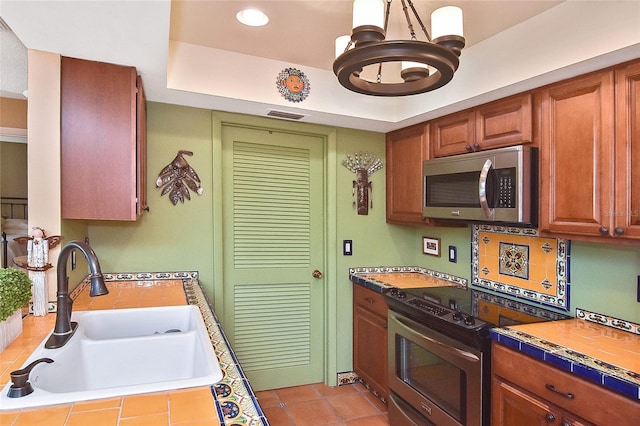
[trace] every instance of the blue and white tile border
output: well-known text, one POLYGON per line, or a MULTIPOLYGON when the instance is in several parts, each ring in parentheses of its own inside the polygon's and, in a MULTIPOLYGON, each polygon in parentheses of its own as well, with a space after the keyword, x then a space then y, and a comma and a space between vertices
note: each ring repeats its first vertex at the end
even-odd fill
POLYGON ((576 317, 582 319, 617 329, 623 331, 640 335, 640 324, 597 313, 578 308, 576 310, 576 317))

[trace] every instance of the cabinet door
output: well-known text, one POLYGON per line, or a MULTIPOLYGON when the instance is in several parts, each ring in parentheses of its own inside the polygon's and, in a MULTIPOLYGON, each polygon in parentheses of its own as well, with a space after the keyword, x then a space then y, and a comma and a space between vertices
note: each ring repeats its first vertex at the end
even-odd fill
POLYGON ((146 185, 147 181, 147 117, 146 98, 141 77, 137 76, 137 201, 136 212, 138 216, 148 209, 147 202, 147 189, 146 185))
POLYGON ((510 426, 514 425, 523 426, 561 425, 561 420, 562 416, 559 410, 553 408, 543 400, 537 398, 516 388, 505 382, 494 377, 492 380, 492 399, 491 422, 492 426, 510 426))
POLYGON ((613 72, 600 72, 549 87, 543 90, 538 98, 540 115, 540 197, 541 201, 540 228, 544 231, 591 236, 608 234, 610 214, 613 206, 613 121, 614 117, 613 72))
POLYGON ((375 314, 359 305, 354 305, 354 328, 353 332, 354 344, 354 352, 353 356, 354 370, 358 375, 380 395, 386 400, 388 393, 388 381, 387 377, 388 373, 387 334, 387 320, 375 314))
POLYGON ((475 116, 475 141, 482 150, 528 143, 532 143, 532 94, 524 94, 487 104, 477 108, 475 116))
POLYGON ((382 294, 359 285, 353 285, 353 359, 354 371, 379 395, 387 401, 388 391, 387 315, 388 308, 382 294))
POLYGON ((137 178, 137 123, 136 68, 63 57, 61 64, 61 205, 62 217, 68 219, 119 220, 136 220, 137 178))
POLYGON ((615 150, 616 156, 615 179, 616 183, 615 190, 615 208, 613 213, 614 225, 614 235, 629 238, 640 238, 640 61, 616 71, 616 111, 615 150))
POLYGON ((467 110, 437 119, 430 122, 431 130, 431 143, 433 156, 438 157, 458 154, 475 150, 474 146, 475 142, 475 112, 472 110, 467 110))
POLYGON ((386 139, 386 214, 387 222, 396 223, 422 224, 428 222, 422 216, 423 198, 422 162, 428 158, 429 147, 428 138, 428 126, 422 125, 417 125, 387 134, 386 139))

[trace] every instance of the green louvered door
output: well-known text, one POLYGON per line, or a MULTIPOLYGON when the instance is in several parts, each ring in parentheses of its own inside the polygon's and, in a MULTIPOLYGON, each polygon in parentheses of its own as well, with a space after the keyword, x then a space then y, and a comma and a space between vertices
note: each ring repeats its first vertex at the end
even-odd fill
POLYGON ((255 390, 269 389, 323 381, 324 355, 324 280, 312 276, 314 270, 322 270, 324 262, 324 242, 323 137, 223 125, 222 139, 223 151, 224 326, 238 359, 255 390))

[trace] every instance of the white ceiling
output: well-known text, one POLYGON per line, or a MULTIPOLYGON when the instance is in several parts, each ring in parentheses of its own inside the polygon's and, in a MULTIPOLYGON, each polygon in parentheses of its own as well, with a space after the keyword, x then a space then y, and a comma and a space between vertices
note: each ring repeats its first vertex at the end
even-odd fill
MULTIPOLYGON (((148 100, 218 110, 263 115, 270 109, 304 114, 307 122, 383 131, 391 130, 425 118, 432 111, 445 111, 447 106, 463 99, 478 103, 480 93, 457 94, 458 89, 443 88, 431 93, 403 98, 383 99, 354 94, 338 86, 331 70, 334 54, 333 40, 338 36, 350 32, 352 0, 326 1, 299 1, 112 0, 30 1, 0 0, 0 15, 27 48, 57 53, 61 55, 135 66, 143 77, 148 100), (308 99, 297 105, 280 98, 274 85, 278 70, 289 66, 299 68, 311 78, 311 92, 308 99), (270 16, 269 25, 259 28, 244 27, 235 20, 235 12, 247 6, 259 8, 270 16)), ((461 57, 461 71, 468 56, 471 61, 480 48, 510 31, 530 25, 553 9, 557 11, 564 2, 543 0, 441 1, 413 0, 428 28, 431 11, 445 4, 457 4, 463 9, 466 46, 461 57)), ((2 30, 0 88, 2 96, 19 97, 26 88, 25 52, 19 42, 13 43, 11 33, 2 30)), ((403 26, 394 25, 392 31, 404 36, 403 26)), ((392 11, 392 18, 402 18, 402 12, 392 11)), ((475 69, 472 74, 482 78, 482 69, 475 69)), ((533 26, 541 33, 550 29, 533 26)), ((604 0, 589 3, 620 3, 604 0)), ((400 0, 392 3, 399 8, 400 0)), ((595 16, 600 12, 588 10, 595 16)))

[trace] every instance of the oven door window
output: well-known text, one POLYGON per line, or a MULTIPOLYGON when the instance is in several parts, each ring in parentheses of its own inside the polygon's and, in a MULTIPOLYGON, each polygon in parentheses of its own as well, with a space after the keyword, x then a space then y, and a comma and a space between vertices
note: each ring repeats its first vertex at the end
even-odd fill
POLYGON ((465 393, 466 375, 464 371, 444 359, 400 335, 396 335, 396 374, 398 378, 424 396, 432 401, 459 421, 463 422, 462 411, 466 402, 465 393))

